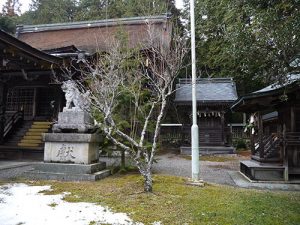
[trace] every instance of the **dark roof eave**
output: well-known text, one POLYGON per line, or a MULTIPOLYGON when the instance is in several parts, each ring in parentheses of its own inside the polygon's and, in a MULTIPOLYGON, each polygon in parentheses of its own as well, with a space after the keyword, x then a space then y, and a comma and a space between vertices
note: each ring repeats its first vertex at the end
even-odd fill
POLYGON ((297 80, 290 84, 279 88, 277 89, 264 92, 254 92, 244 96, 237 100, 231 107, 231 111, 234 111, 239 112, 237 111, 243 112, 238 109, 238 107, 240 107, 243 105, 245 105, 247 100, 251 100, 256 98, 260 99, 259 98, 267 97, 268 96, 281 94, 283 90, 288 88, 289 89, 298 88, 300 84, 300 81, 297 80))
POLYGON ((27 44, 8 34, 2 30, 0 30, 0 40, 1 40, 13 46, 18 49, 19 49, 27 54, 39 59, 46 61, 53 64, 62 64, 63 62, 63 60, 61 58, 50 55, 39 50, 27 44))

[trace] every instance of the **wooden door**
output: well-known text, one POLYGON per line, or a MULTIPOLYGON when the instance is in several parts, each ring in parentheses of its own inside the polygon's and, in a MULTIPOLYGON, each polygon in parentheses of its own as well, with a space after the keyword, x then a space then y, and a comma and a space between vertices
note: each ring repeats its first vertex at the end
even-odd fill
POLYGON ((217 146, 222 145, 224 144, 223 139, 223 129, 221 117, 200 117, 199 120, 198 124, 199 128, 199 139, 200 145, 209 146, 217 146))

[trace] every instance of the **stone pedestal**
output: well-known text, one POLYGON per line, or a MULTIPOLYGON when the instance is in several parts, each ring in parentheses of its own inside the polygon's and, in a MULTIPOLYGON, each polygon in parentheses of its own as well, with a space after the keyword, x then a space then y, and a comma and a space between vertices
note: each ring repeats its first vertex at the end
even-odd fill
POLYGON ((66 101, 66 106, 58 116, 58 121, 52 128, 53 133, 48 133, 44 134, 43 139, 45 143, 44 154, 44 163, 35 166, 35 170, 25 174, 31 178, 63 180, 76 181, 87 180, 91 181, 100 179, 110 175, 110 171, 105 169, 105 163, 99 162, 99 144, 102 140, 100 136, 92 133, 97 129, 91 116, 88 112, 90 108, 90 104, 87 99, 89 92, 83 94, 77 89, 76 82, 70 80, 63 82, 62 89, 65 93, 66 101))
POLYGON ((91 134, 69 133, 46 133, 43 137, 44 143, 45 141, 44 160, 46 162, 71 163, 80 164, 90 164, 98 161, 99 156, 99 152, 98 147, 101 140, 100 136, 96 134, 91 134))
POLYGON ((44 159, 44 163, 34 164, 34 170, 26 172, 24 175, 31 179, 61 180, 64 181, 95 181, 106 177, 110 175, 110 170, 105 169, 107 164, 104 162, 99 162, 99 149, 98 151, 99 143, 103 140, 100 136, 96 134, 64 133, 47 133, 42 137, 45 142, 44 159))
POLYGON ((91 117, 87 112, 79 110, 68 109, 64 109, 64 111, 59 113, 58 117, 58 121, 57 124, 54 124, 52 130, 56 133, 64 132, 83 133, 88 133, 92 131, 95 128, 93 119, 91 117))

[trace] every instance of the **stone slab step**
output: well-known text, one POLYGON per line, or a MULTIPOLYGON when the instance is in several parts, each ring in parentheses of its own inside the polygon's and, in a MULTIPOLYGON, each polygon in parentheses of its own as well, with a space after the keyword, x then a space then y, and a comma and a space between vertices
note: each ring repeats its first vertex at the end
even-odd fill
POLYGON ((34 120, 33 125, 52 125, 52 122, 42 121, 35 121, 34 120))
POLYGON ((44 143, 40 140, 32 139, 23 139, 19 142, 22 143, 26 143, 39 144, 44 143))
POLYGON ((31 143, 18 143, 18 146, 23 147, 39 147, 40 145, 41 144, 31 143))
POLYGON ((34 131, 28 131, 30 132, 26 132, 25 135, 28 136, 26 135, 31 136, 31 135, 34 136, 40 136, 44 133, 46 132, 34 131))
POLYGON ((246 160, 244 161, 240 161, 240 171, 251 180, 268 181, 283 181, 284 179, 284 171, 285 169, 283 165, 274 163, 262 163, 252 160, 246 160))
POLYGON ((31 126, 31 128, 36 129, 48 129, 52 126, 48 125, 39 124, 35 124, 31 126))
POLYGON ((23 140, 42 140, 42 136, 40 135, 27 135, 23 137, 23 140))
POLYGON ((104 170, 106 168, 106 164, 105 162, 101 162, 92 164, 84 165, 86 164, 79 164, 59 163, 49 163, 41 162, 43 163, 35 164, 34 166, 35 170, 37 170, 43 172, 60 173, 79 174, 92 174, 98 171, 104 170))
POLYGON ((39 132, 44 133, 48 131, 48 129, 41 129, 35 128, 31 128, 27 130, 30 132, 39 132))
POLYGON ((102 179, 111 175, 111 171, 109 170, 104 170, 91 174, 75 174, 61 173, 43 172, 35 170, 31 170, 33 171, 26 171, 24 174, 25 177, 36 180, 50 180, 69 181, 94 181, 102 179))

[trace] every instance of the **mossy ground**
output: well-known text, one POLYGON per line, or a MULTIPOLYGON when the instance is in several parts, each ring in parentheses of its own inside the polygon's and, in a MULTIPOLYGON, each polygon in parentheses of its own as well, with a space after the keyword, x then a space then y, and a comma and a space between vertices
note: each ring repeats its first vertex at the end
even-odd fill
POLYGON ((114 211, 127 213, 133 220, 149 224, 155 221, 160 221, 164 224, 215 224, 224 225, 229 224, 244 225, 296 225, 300 224, 300 193, 296 192, 281 192, 243 189, 226 186, 206 184, 204 188, 187 185, 185 179, 171 176, 154 175, 154 192, 149 194, 143 192, 143 179, 137 174, 132 174, 128 175, 116 175, 97 182, 66 182, 42 181, 30 183, 36 185, 43 185, 48 184, 52 185, 53 190, 44 194, 55 194, 65 192, 71 192, 71 194, 66 196, 65 200, 72 202, 91 202, 110 207, 114 211))

